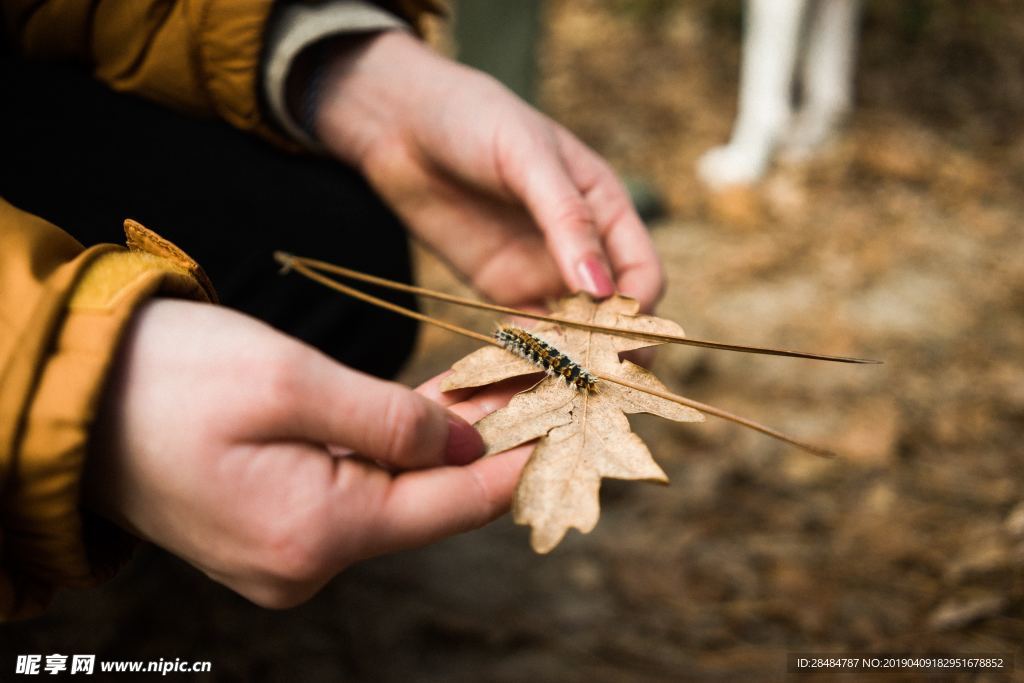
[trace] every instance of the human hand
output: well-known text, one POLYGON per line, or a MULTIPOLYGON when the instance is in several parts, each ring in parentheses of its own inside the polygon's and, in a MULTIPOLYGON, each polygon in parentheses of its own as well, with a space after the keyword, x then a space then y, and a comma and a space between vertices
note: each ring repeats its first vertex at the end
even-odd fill
POLYGON ((435 380, 421 388, 422 394, 354 371, 255 320, 217 306, 156 299, 140 308, 124 343, 99 416, 95 444, 86 469, 85 504, 143 538, 158 544, 258 604, 282 608, 305 601, 344 567, 371 556, 423 544, 486 524, 506 510, 529 448, 473 462, 484 450, 479 436, 470 424, 508 399, 491 390, 458 402, 440 393, 435 380), (332 457, 324 444, 352 449, 360 456, 332 457))
POLYGON ((403 31, 388 31, 339 46, 324 72, 315 119, 316 132, 328 150, 360 170, 415 234, 448 261, 479 291, 499 303, 511 305, 535 304, 569 290, 584 290, 600 297, 619 291, 637 298, 649 311, 662 293, 663 279, 660 262, 625 189, 608 164, 565 129, 521 101, 494 79, 441 57, 403 31))

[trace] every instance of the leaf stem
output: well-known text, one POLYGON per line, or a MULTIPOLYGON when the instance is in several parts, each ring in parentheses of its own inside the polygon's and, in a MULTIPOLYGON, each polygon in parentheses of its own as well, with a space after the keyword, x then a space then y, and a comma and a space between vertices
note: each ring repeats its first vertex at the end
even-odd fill
MULTIPOLYGON (((308 260, 278 251, 274 256, 283 266, 283 273, 293 270, 323 285, 357 299, 407 317, 486 343, 502 348, 501 344, 494 338, 451 323, 446 322, 376 297, 322 275, 307 265, 308 260)), ((835 457, 835 453, 792 437, 754 421, 704 403, 675 394, 661 391, 603 374, 593 373, 599 379, 613 383, 704 412, 762 433, 822 457, 835 457)))

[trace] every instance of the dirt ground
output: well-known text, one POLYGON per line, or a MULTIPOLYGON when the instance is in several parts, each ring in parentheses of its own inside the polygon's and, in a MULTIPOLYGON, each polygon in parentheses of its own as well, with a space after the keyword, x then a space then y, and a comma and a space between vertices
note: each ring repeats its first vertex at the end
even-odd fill
MULTIPOLYGON (((675 391, 835 447, 846 457, 827 462, 710 417, 704 425, 679 425, 644 417, 633 422, 673 482, 667 487, 606 481, 600 525, 587 537, 574 532, 549 556, 534 556, 524 530, 507 520, 430 548, 365 563, 345 573, 312 603, 285 613, 260 611, 154 550, 145 551, 114 583, 100 590, 64 595, 52 613, 29 628, 0 634, 25 651, 95 652, 107 656, 213 659, 216 680, 551 681, 775 680, 784 677, 787 651, 1019 652, 1024 638, 1024 229, 1024 8, 1013 2, 869 2, 859 66, 857 109, 841 139, 803 167, 778 167, 759 187, 712 197, 698 185, 692 168, 699 153, 725 140, 735 108, 740 4, 710 0, 560 0, 549 3, 542 52, 542 106, 628 174, 650 180, 666 198, 667 215, 650 226, 671 281, 660 314, 679 321, 692 336, 882 358, 882 366, 848 366, 678 347, 662 350, 654 371, 675 391)), ((472 342, 427 329, 405 380, 423 379, 475 347, 472 342)), ((421 253, 421 281, 427 286, 464 291, 434 259, 421 253)), ((491 319, 425 303, 426 309, 480 330, 491 319)))

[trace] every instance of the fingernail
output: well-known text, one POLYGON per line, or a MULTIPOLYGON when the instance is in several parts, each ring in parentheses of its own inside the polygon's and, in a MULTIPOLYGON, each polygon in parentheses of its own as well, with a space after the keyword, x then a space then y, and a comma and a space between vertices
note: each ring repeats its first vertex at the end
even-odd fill
POLYGON ((484 453, 484 443, 481 436, 474 427, 464 420, 453 414, 449 414, 448 419, 449 430, 446 444, 445 457, 446 462, 451 465, 465 465, 479 458, 484 453))
POLYGON ((614 285, 610 275, 604 264, 596 256, 591 256, 584 259, 578 264, 577 269, 585 290, 598 298, 610 297, 614 292, 614 285))

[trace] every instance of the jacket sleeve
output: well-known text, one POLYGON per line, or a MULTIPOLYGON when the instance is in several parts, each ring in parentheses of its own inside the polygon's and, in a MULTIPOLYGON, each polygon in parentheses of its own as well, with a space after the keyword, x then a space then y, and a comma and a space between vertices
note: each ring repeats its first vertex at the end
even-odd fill
MULTIPOLYGON (((28 59, 76 59, 90 64, 98 78, 117 90, 136 93, 153 100, 194 114, 219 116, 237 127, 277 138, 260 105, 260 65, 273 1, 261 0, 1 0, 8 39, 16 51, 28 59)), ((416 25, 426 12, 438 9, 432 0, 380 0, 380 5, 416 25)))
POLYGON ((103 244, 86 249, 61 230, 0 200, 0 619, 27 616, 39 611, 58 587, 91 585, 110 574, 117 563, 118 534, 79 509, 79 491, 88 438, 104 383, 120 339, 135 309, 154 293, 210 301, 215 295, 199 267, 181 251, 136 223, 126 222, 129 249, 103 244))

